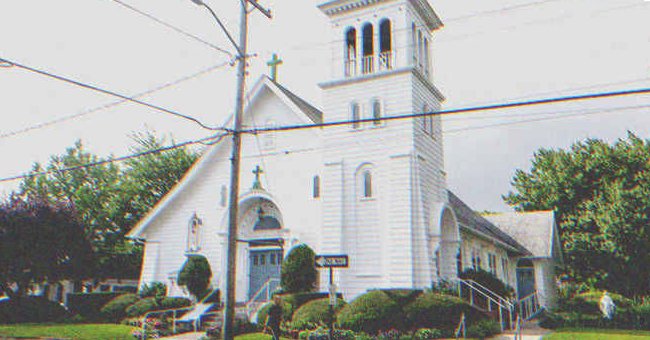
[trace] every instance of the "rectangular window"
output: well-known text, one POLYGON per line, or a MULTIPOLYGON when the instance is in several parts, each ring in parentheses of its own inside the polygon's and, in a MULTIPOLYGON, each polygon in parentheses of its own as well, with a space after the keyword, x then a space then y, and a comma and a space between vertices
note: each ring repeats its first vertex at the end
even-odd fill
POLYGON ((260 265, 265 265, 266 263, 266 256, 263 254, 262 253, 259 257, 260 263, 260 265))
POLYGON ((252 255, 253 263, 253 265, 256 265, 254 266, 258 265, 258 256, 256 255, 252 255))
POLYGON ((274 254, 270 254, 270 259, 269 263, 272 265, 275 265, 276 263, 275 264, 276 260, 276 255, 274 254))
POLYGON ((489 253, 488 256, 488 264, 490 273, 494 274, 496 277, 497 273, 497 266, 496 255, 491 253, 489 253))

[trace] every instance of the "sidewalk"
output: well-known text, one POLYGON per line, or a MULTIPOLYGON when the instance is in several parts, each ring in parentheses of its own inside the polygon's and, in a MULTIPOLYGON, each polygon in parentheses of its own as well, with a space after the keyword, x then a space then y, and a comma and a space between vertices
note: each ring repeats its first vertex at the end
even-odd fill
MULTIPOLYGON (((521 340, 541 340, 545 334, 551 333, 549 330, 539 327, 537 320, 532 320, 525 323, 522 332, 521 340)), ((514 332, 509 331, 489 339, 493 340, 514 340, 514 332)))
POLYGON ((205 336, 205 332, 192 332, 190 333, 185 333, 173 336, 160 338, 160 339, 179 340, 195 340, 199 339, 203 336, 205 336))

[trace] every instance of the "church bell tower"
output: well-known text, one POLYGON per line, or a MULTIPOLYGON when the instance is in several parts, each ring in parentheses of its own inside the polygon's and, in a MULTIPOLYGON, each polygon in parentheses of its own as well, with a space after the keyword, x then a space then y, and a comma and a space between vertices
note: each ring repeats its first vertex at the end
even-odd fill
POLYGON ((435 205, 447 202, 447 195, 443 159, 441 120, 437 117, 390 119, 385 118, 439 110, 444 97, 433 83, 435 76, 432 67, 432 35, 443 24, 427 0, 333 0, 320 5, 319 9, 329 17, 331 26, 331 79, 319 85, 324 91, 324 122, 350 121, 349 124, 323 129, 324 163, 324 183, 322 251, 326 253, 344 253, 350 255, 350 269, 341 275, 340 283, 346 296, 355 296, 370 288, 427 288, 441 276, 435 257, 436 245, 431 243, 432 235, 440 234, 430 214, 435 205))

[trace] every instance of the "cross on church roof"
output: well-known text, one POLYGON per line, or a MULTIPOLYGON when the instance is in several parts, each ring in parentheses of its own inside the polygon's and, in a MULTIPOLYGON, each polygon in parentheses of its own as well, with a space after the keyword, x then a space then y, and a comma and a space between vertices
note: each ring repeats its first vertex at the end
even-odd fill
POLYGON ((253 189, 262 189, 262 187, 260 177, 263 172, 264 172, 260 167, 258 164, 255 169, 251 172, 254 174, 255 174, 255 179, 253 185, 253 189))
POLYGON ((282 64, 283 62, 282 60, 278 58, 277 54, 274 53, 272 56, 272 59, 267 62, 268 67, 269 65, 270 71, 270 76, 273 81, 277 81, 277 72, 278 66, 282 64))

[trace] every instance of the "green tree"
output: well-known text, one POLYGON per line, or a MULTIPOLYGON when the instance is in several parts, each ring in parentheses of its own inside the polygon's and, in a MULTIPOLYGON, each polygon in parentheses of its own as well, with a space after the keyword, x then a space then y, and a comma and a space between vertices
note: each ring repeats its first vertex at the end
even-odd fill
POLYGON ((513 190, 503 198, 518 211, 549 210, 555 211, 569 276, 578 281, 631 296, 647 294, 650 283, 650 222, 650 144, 630 133, 627 139, 620 139, 612 145, 600 140, 592 139, 576 143, 568 151, 543 149, 535 153, 530 172, 517 170, 512 181, 513 190))
POLYGON ((318 273, 314 263, 315 257, 315 252, 308 246, 303 244, 295 247, 291 250, 282 265, 281 272, 281 286, 284 292, 290 293, 307 292, 311 291, 316 287, 317 277, 318 273))
MULTIPOLYGON (((41 197, 52 203, 63 202, 71 202, 75 206, 80 220, 84 226, 84 233, 91 241, 96 254, 97 265, 96 278, 113 276, 122 277, 138 277, 140 268, 142 252, 141 247, 124 238, 125 234, 154 206, 185 173, 198 156, 196 152, 184 148, 180 148, 130 159, 121 166, 110 161, 112 157, 102 158, 87 151, 79 140, 63 154, 52 156, 46 167, 36 163, 32 166, 32 174, 47 170, 49 174, 41 174, 25 179, 20 185, 20 196, 25 197, 41 197), (58 170, 104 161, 110 162, 63 172, 58 170)), ((165 139, 156 137, 152 132, 132 135, 135 144, 130 148, 135 154, 157 149, 165 144, 165 139)))
POLYGON ((183 285, 187 287, 188 291, 199 301, 209 293, 208 289, 211 280, 212 274, 209 263, 205 257, 201 256, 189 256, 179 273, 177 281, 179 285, 183 285))
POLYGON ((24 199, 12 195, 7 201, 0 203, 0 290, 12 297, 23 297, 30 284, 48 281, 58 281, 63 279, 78 280, 86 278, 92 273, 94 263, 92 246, 83 231, 83 226, 80 222, 72 205, 62 203, 52 204, 43 199, 36 198, 24 199), (9 288, 14 285, 15 291, 9 288))

